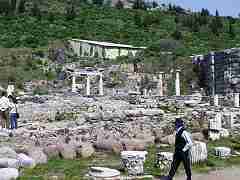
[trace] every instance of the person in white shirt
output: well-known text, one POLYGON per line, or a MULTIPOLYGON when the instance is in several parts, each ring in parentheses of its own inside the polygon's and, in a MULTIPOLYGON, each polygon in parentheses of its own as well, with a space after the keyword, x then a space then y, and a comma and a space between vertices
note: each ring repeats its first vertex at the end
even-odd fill
POLYGON ((4 90, 1 95, 3 96, 0 99, 0 121, 2 128, 9 128, 9 110, 11 109, 10 105, 10 101, 9 100, 6 96, 6 92, 4 90))
POLYGON ((11 95, 9 95, 8 98, 9 98, 11 110, 10 111, 10 125, 11 129, 17 129, 17 117, 18 119, 17 114, 17 102, 15 98, 11 95))
POLYGON ((191 180, 191 175, 192 177, 191 170, 190 155, 189 151, 193 144, 189 133, 185 130, 183 120, 180 118, 176 118, 175 125, 176 131, 175 150, 173 160, 169 174, 166 179, 168 180, 172 180, 181 162, 183 162, 184 168, 187 176, 187 180, 191 180))

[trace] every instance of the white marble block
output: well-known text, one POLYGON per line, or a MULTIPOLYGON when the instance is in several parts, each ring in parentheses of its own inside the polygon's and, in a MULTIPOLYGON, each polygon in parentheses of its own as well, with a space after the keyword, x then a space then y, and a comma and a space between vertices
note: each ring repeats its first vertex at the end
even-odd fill
POLYGON ((122 151, 121 154, 121 163, 123 167, 123 168, 127 170, 129 175, 142 175, 144 172, 144 167, 143 169, 144 162, 146 158, 147 152, 145 151, 122 151))

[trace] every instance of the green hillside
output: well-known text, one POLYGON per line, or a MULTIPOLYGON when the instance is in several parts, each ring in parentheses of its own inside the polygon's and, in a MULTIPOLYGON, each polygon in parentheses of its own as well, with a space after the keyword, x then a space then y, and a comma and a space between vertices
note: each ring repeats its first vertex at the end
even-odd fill
POLYGON ((64 12, 66 8, 67 4, 60 1, 53 1, 54 3, 43 4, 40 15, 28 13, 24 13, 16 15, 6 16, 0 16, 0 45, 7 48, 18 47, 30 47, 34 48, 48 45, 49 41, 57 39, 76 38, 80 38, 94 40, 111 41, 111 42, 131 44, 141 46, 149 46, 157 42, 161 39, 166 39, 173 38, 173 33, 177 30, 182 34, 180 39, 187 49, 187 54, 206 52, 215 49, 222 49, 237 46, 240 35, 240 21, 237 20, 233 25, 235 33, 235 37, 231 37, 228 32, 229 30, 229 20, 226 18, 222 18, 224 27, 220 31, 218 36, 214 35, 209 28, 211 21, 213 21, 214 17, 208 17, 208 24, 200 26, 199 23, 193 23, 194 28, 190 28, 183 24, 181 20, 188 16, 196 16, 194 15, 182 15, 172 11, 162 11, 158 10, 152 11, 141 10, 121 9, 106 7, 102 7, 80 3, 76 3, 75 6, 76 17, 68 21, 64 12), (181 19, 180 22, 176 23, 176 19, 181 19))

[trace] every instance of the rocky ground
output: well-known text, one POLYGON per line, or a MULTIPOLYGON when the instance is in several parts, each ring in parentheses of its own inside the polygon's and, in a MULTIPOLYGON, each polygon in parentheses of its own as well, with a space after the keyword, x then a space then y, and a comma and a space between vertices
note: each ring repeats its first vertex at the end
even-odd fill
MULTIPOLYGON (((119 154, 123 150, 145 150, 149 145, 157 143, 169 145, 174 144, 174 134, 173 123, 176 117, 180 115, 184 118, 186 124, 192 131, 193 140, 207 141, 204 138, 203 130, 208 128, 208 119, 213 118, 219 110, 226 114, 223 123, 224 128, 233 128, 231 133, 238 132, 239 127, 239 109, 229 108, 215 108, 204 102, 200 102, 196 97, 191 97, 186 100, 186 97, 177 98, 175 97, 157 97, 131 96, 127 95, 123 96, 85 97, 72 94, 54 94, 56 95, 38 96, 26 96, 20 98, 19 111, 20 115, 19 124, 19 128, 13 132, 9 138, 9 132, 1 131, 0 134, 1 147, 10 147, 18 153, 24 153, 31 157, 37 164, 46 163, 48 158, 59 157, 66 159, 74 159, 77 157, 91 157, 95 151, 111 151, 119 154), (229 113, 235 112, 234 128, 229 125, 229 113)), ((6 156, 2 153, 2 157, 6 156)))

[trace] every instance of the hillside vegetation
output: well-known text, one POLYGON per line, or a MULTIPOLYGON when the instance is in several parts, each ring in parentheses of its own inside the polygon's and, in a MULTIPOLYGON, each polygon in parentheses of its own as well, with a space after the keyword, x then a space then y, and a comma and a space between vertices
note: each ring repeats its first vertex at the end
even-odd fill
POLYGON ((215 18, 209 15, 204 22, 200 22, 197 14, 190 14, 190 15, 179 13, 174 10, 168 11, 155 10, 153 11, 138 9, 120 9, 103 6, 89 5, 75 2, 74 7, 74 14, 72 18, 66 12, 69 5, 63 1, 48 1, 42 0, 42 5, 26 12, 15 15, 2 15, 0 18, 0 45, 7 48, 18 47, 30 47, 34 48, 47 45, 50 40, 72 38, 80 38, 94 40, 111 41, 111 42, 131 44, 141 46, 150 46, 157 43, 162 39, 174 38, 180 40, 184 44, 187 49, 187 54, 206 52, 215 49, 219 49, 233 47, 237 46, 240 36, 240 23, 237 19, 232 26, 235 36, 229 35, 229 28, 230 18, 221 18, 223 28, 218 28, 219 34, 215 35, 211 29, 211 23, 215 18), (39 8, 39 13, 36 13, 36 8, 39 8), (191 19, 187 17, 194 17, 191 19))

